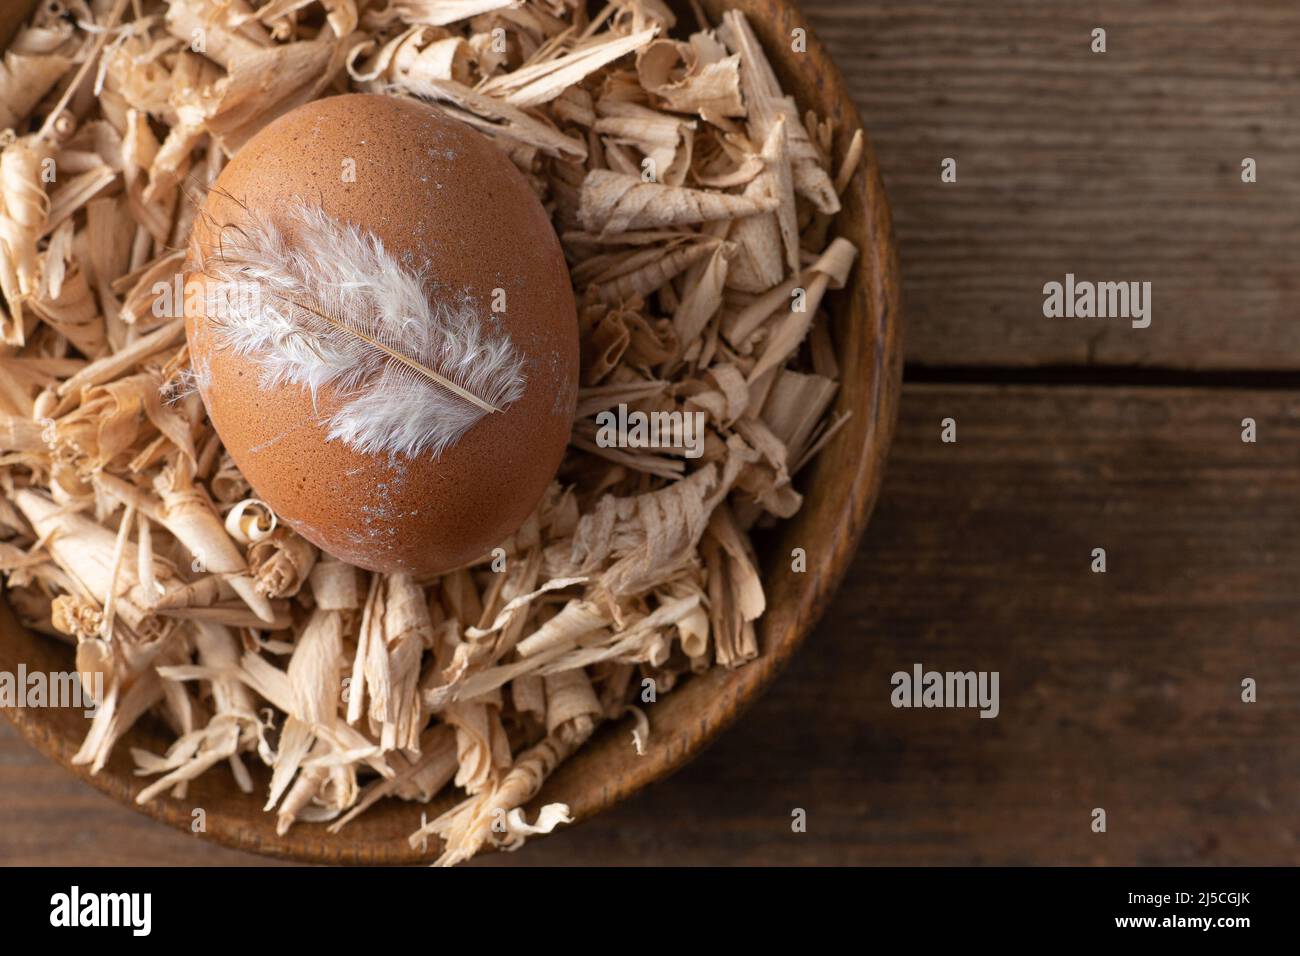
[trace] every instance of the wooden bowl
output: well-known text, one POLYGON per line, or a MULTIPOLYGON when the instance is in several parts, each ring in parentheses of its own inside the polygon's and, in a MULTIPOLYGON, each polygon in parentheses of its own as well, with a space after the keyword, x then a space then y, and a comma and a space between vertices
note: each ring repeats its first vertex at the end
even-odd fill
MULTIPOLYGON (((836 229, 862 251, 848 286, 828 299, 843 377, 835 409, 851 418, 796 482, 806 499, 798 515, 756 542, 761 552, 769 608, 759 627, 761 657, 737 670, 716 669, 688 678, 654 705, 649 751, 639 758, 629 745, 629 724, 609 725, 549 779, 528 813, 544 802, 567 802, 578 820, 595 814, 678 769, 697 754, 757 699, 816 623, 849 564, 876 500, 896 416, 902 357, 898 267, 888 205, 873 151, 868 143, 862 167, 848 189, 836 229), (796 546, 807 550, 807 572, 793 573, 789 555, 796 546)), ((240 793, 227 771, 215 769, 191 784, 185 801, 164 797, 137 809, 178 828, 190 830, 195 806, 206 810, 206 836, 227 846, 305 862, 348 864, 394 864, 426 862, 438 849, 434 840, 426 853, 409 847, 406 837, 419 826, 421 812, 433 817, 454 800, 445 795, 429 807, 397 801, 383 801, 334 836, 321 825, 299 823, 284 837, 275 833, 275 815, 262 811, 260 798, 240 793)), ((714 23, 727 8, 746 13, 786 88, 804 110, 811 108, 836 123, 838 157, 861 120, 825 48, 809 33, 805 53, 792 52, 791 30, 807 26, 790 0, 701 0, 714 23)), ((32 745, 115 799, 132 806, 145 781, 134 775, 130 747, 162 753, 171 740, 151 719, 144 719, 118 744, 108 765, 96 776, 70 763, 88 727, 80 711, 71 709, 5 710, 6 714, 32 745)), ((31 672, 73 670, 71 648, 48 637, 26 632, 0 600, 0 670, 15 673, 21 660, 31 672)), ((0 45, 31 6, 21 3, 0 12, 0 45)), ((263 793, 268 776, 257 778, 263 793)))

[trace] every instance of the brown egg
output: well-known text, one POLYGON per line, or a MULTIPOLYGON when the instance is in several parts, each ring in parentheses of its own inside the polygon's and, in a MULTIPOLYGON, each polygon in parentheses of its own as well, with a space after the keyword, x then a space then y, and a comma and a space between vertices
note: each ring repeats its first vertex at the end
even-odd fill
POLYGON ((314 204, 333 220, 371 232, 397 261, 424 274, 433 293, 468 303, 488 329, 506 334, 522 360, 523 394, 500 410, 485 415, 439 454, 370 452, 331 434, 329 418, 349 394, 332 384, 318 389, 315 400, 307 386, 282 381, 268 386, 261 355, 234 348, 197 302, 186 300, 187 332, 199 390, 225 448, 257 494, 287 523, 331 555, 364 568, 428 576, 483 556, 514 532, 534 509, 561 463, 575 413, 579 355, 576 311, 566 262, 548 216, 521 174, 493 142, 435 108, 391 97, 345 94, 312 102, 276 120, 249 141, 221 173, 194 230, 194 249, 208 257, 256 214, 292 233, 291 210, 314 204))

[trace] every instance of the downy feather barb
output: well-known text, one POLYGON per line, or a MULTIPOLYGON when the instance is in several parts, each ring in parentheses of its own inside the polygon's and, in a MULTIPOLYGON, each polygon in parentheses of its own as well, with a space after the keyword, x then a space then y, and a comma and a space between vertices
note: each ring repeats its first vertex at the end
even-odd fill
POLYGON ((327 436, 365 454, 440 455, 486 415, 502 410, 524 395, 524 358, 505 332, 491 328, 466 296, 453 303, 432 296, 425 275, 399 262, 373 233, 332 219, 319 205, 294 204, 279 217, 283 227, 247 206, 239 224, 222 228, 215 249, 200 261, 205 316, 222 346, 254 360, 262 372, 262 388, 294 383, 309 389, 314 401, 324 386, 333 389, 327 436))

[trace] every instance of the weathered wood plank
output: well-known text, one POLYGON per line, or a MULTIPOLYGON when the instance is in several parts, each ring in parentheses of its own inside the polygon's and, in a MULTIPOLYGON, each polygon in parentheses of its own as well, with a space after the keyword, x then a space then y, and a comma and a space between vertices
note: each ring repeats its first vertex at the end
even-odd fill
MULTIPOLYGON (((763 864, 933 863, 1300 864, 1300 538, 1297 534, 1300 394, 1250 390, 1018 388, 910 386, 879 507, 854 566, 827 618, 767 695, 707 753, 675 777, 585 824, 488 863, 763 864), (917 662, 937 670, 999 670, 1001 714, 987 721, 968 710, 901 710, 890 706, 890 675, 917 662), (1259 681, 1258 703, 1239 700, 1244 676, 1259 681), (1107 809, 1108 833, 1090 832, 1092 808, 1107 809), (944 417, 957 419, 957 444, 938 440, 944 417), (1259 442, 1241 442, 1242 418, 1257 419, 1259 442), (1107 549, 1107 574, 1088 569, 1094 547, 1107 549), (793 809, 808 811, 808 833, 791 832, 793 809)), ((253 862, 170 831, 112 803, 33 754, 6 728, 0 728, 0 860, 19 862, 253 862)))
POLYGON ((1300 249, 1300 56, 1300 8, 1286 0, 1068 3, 1061 0, 915 0, 805 0, 806 18, 845 74, 875 144, 895 214, 904 277, 909 361, 931 365, 1130 364, 1172 368, 1300 368, 1300 326, 1294 320, 1300 249), (1121 321, 1044 318, 1042 286, 1069 273, 1094 281, 1151 281, 1154 305, 1152 327, 1138 330, 1121 321), (958 183, 940 183, 940 163, 947 156, 958 160, 958 183), (1093 27, 1107 29, 1107 53, 1093 54, 1089 46, 1093 27), (1258 183, 1241 183, 1242 158, 1258 160, 1258 183))
POLYGON ((0 720, 0 853, 0 866, 49 866, 257 865, 265 861, 181 833, 144 817, 85 784, 28 745, 7 720, 0 720))

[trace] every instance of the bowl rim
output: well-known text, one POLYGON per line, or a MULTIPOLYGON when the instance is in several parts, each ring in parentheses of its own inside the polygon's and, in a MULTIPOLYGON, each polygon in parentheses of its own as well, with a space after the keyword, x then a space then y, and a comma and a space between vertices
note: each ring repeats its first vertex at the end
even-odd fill
MULTIPOLYGON (((897 417, 903 362, 901 294, 898 257, 889 205, 870 136, 834 62, 807 22, 795 23, 806 31, 808 67, 819 77, 826 102, 839 102, 842 121, 838 134, 860 128, 864 137, 862 161, 849 187, 862 193, 862 211, 871 248, 861 250, 845 292, 872 298, 864 313, 874 324, 869 334, 877 343, 866 404, 874 413, 855 452, 857 468, 848 480, 846 513, 834 525, 824 572, 799 591, 792 634, 734 672, 717 667, 691 678, 692 683, 711 679, 720 684, 724 678, 740 675, 743 686, 731 689, 730 705, 698 724, 695 737, 683 746, 656 748, 613 785, 596 788, 570 803, 574 823, 587 819, 676 772, 700 754, 757 701, 815 627, 846 574, 879 495, 897 417)), ((343 837, 326 838, 323 833, 297 838, 288 835, 271 844, 234 822, 217 819, 200 835, 206 839, 229 848, 302 863, 411 864, 428 862, 433 852, 402 845, 375 850, 343 837)), ((71 761, 81 743, 58 733, 30 709, 5 707, 1 710, 29 745, 116 801, 177 829, 192 833, 192 812, 179 802, 161 798, 141 806, 134 798, 144 784, 131 781, 129 775, 104 770, 96 774, 71 761)), ((787 26, 799 10, 793 0, 775 0, 787 26)), ((563 765, 528 806, 533 810, 548 798, 553 780, 564 772, 563 765)), ((726 5, 748 9, 755 0, 734 2, 726 5)), ((605 725, 597 733, 609 734, 618 728, 605 725)), ((779 74, 787 71, 783 63, 773 62, 779 74)))

